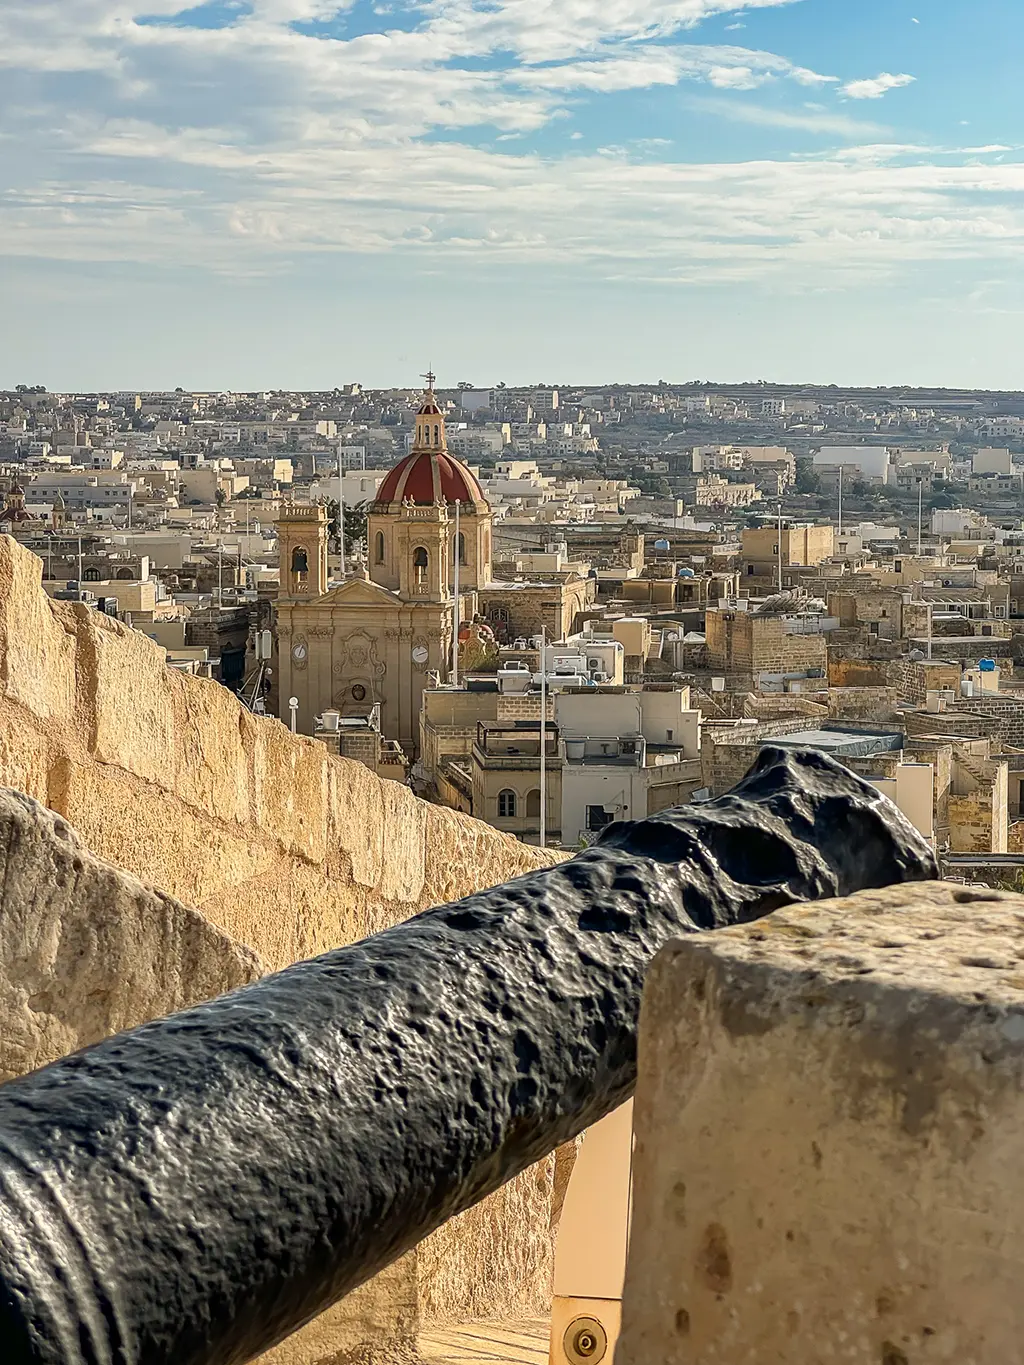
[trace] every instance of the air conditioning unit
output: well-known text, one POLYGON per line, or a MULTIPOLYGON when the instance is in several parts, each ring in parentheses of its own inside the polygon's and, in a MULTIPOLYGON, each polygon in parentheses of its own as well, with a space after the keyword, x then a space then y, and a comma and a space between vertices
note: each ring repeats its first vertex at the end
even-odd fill
POLYGON ((610 675, 606 672, 602 671, 593 672, 593 681, 598 684, 608 684, 610 681, 610 675))

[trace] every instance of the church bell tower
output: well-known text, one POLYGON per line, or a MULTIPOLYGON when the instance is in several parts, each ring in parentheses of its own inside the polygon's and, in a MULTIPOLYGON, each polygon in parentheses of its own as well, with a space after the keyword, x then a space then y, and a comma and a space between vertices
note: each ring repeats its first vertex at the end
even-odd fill
POLYGON ((282 505, 277 523, 280 585, 278 597, 296 599, 311 599, 321 596, 327 591, 328 577, 327 518, 326 509, 320 505, 288 503, 282 505))

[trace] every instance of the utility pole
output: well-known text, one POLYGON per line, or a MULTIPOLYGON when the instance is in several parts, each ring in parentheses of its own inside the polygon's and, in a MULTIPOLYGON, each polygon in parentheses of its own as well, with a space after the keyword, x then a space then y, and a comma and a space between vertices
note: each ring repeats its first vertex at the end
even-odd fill
POLYGON ((917 554, 919 559, 922 555, 922 534, 923 512, 923 478, 919 477, 917 480, 918 488, 918 521, 917 554))
POLYGON ((783 555, 782 545, 783 535, 783 519, 782 504, 780 500, 778 511, 778 587, 780 594, 783 590, 783 565, 782 561, 783 555))
POLYGON ((453 684, 457 687, 459 683, 459 634, 461 623, 460 576, 460 502, 457 497, 455 504, 454 567, 454 598, 453 621, 452 664, 451 670, 453 684))
POLYGON ((340 565, 340 575, 343 580, 346 575, 346 561, 344 535, 344 508, 343 457, 342 448, 339 443, 338 450, 338 521, 340 565))
POLYGON ((221 538, 218 541, 218 588, 217 592, 218 602, 218 610, 222 609, 223 605, 222 577, 223 563, 223 542, 221 538))
POLYGON ((546 807, 547 795, 546 752, 546 709, 547 697, 546 674, 546 627, 542 625, 540 659, 541 687, 540 748, 540 821, 539 840, 541 849, 546 847, 546 807))
POLYGON ((838 534, 841 539, 843 532, 843 471, 841 463, 839 467, 838 486, 838 534))
POLYGON ((83 570, 82 536, 79 533, 78 540, 78 577, 79 589, 81 589, 83 570))

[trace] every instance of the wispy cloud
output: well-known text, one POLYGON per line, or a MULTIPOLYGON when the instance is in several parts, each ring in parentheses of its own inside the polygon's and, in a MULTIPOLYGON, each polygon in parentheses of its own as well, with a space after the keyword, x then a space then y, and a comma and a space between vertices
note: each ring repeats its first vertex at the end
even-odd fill
POLYGON ((689 101, 690 105, 731 121, 755 126, 797 130, 825 136, 859 139, 886 135, 890 131, 883 126, 836 112, 814 109, 795 111, 738 100, 702 98, 694 98, 689 101))
POLYGON ((874 78, 856 80, 841 86, 841 93, 852 99, 858 100, 879 99, 892 90, 907 86, 915 82, 916 78, 908 74, 896 75, 884 72, 874 78))
POLYGON ((722 89, 753 89, 776 79, 789 80, 801 86, 824 86, 835 79, 795 65, 775 54, 732 46, 705 46, 690 43, 674 47, 653 44, 638 46, 632 45, 600 58, 547 65, 521 67, 513 78, 518 87, 566 92, 576 89, 617 90, 665 84, 675 85, 684 80, 698 81, 722 89))

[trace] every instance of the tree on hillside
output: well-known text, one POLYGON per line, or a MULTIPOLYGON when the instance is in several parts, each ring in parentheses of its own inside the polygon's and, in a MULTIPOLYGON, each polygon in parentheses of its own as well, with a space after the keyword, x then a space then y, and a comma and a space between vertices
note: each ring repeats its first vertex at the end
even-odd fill
POLYGON ((821 492, 821 479, 810 460, 797 460, 796 467, 795 492, 802 494, 816 494, 821 492))

